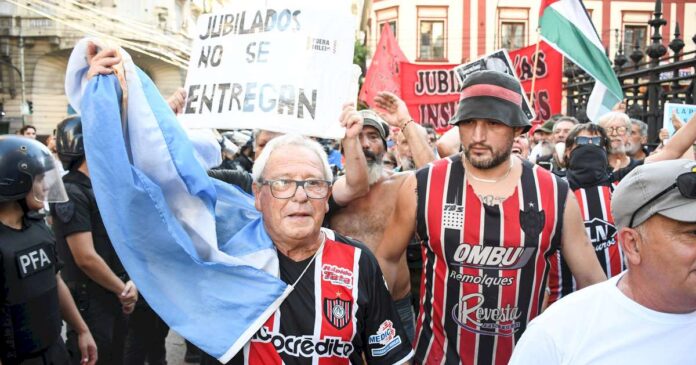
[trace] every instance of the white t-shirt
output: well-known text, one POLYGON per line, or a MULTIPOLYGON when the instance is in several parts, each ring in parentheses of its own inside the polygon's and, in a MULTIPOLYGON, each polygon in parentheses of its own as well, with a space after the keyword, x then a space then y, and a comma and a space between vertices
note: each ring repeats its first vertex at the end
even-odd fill
POLYGON ((598 364, 617 365, 626 364, 637 365, 644 364, 677 365, 696 364, 696 312, 685 314, 673 314, 658 312, 644 307, 625 296, 616 285, 625 272, 606 281, 573 293, 549 307, 545 312, 531 322, 515 348, 509 365, 598 364))

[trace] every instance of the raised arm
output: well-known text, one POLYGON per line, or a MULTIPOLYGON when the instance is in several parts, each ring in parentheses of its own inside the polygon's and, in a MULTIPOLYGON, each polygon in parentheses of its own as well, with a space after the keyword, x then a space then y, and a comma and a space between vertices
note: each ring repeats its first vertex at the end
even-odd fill
POLYGON ((658 152, 645 158, 645 162, 648 163, 681 158, 696 141, 696 114, 694 114, 688 123, 687 123, 682 127, 678 129, 666 145, 658 152))
POLYGON ((439 155, 442 157, 450 156, 459 152, 460 151, 461 143, 458 128, 454 127, 456 128, 452 128, 446 132, 440 137, 436 143, 439 155))
POLYGON ((342 140, 343 151, 345 158, 345 175, 340 177, 335 183, 333 189, 333 199, 340 205, 346 205, 351 201, 367 194, 369 190, 367 163, 361 145, 359 138, 363 125, 363 119, 360 114, 356 111, 354 104, 350 103, 345 105, 341 114, 341 124, 346 130, 345 138, 342 140))
POLYGON ((375 98, 376 110, 379 114, 390 126, 399 128, 404 135, 408 144, 409 144, 416 168, 422 167, 435 160, 435 155, 429 144, 426 130, 421 126, 413 121, 410 115, 407 107, 404 101, 394 94, 389 92, 379 92, 375 98))

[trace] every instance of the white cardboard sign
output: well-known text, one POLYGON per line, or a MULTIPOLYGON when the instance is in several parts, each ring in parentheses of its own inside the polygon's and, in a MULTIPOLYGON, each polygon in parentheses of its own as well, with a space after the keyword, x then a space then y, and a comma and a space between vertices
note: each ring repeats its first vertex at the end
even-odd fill
POLYGON ((352 63, 355 29, 355 21, 347 1, 325 1, 297 0, 291 1, 269 0, 262 2, 245 0, 233 2, 220 13, 200 15, 197 25, 186 82, 187 99, 179 120, 189 128, 252 129, 256 128, 287 133, 295 133, 327 138, 342 138, 344 133, 339 121, 342 104, 353 99, 351 92, 354 88, 352 63))

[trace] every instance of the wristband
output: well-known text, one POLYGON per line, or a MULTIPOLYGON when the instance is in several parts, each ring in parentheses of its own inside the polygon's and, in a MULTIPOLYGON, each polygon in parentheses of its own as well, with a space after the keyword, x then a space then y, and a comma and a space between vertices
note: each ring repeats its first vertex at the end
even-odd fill
POLYGON ((413 121, 415 120, 411 119, 408 121, 399 128, 402 130, 404 130, 408 125, 410 123, 415 122, 413 121))

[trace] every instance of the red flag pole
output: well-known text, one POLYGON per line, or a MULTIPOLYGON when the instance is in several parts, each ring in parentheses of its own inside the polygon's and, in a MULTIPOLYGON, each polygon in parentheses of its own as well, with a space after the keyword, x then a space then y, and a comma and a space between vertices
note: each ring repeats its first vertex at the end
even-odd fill
POLYGON ((531 91, 530 100, 530 105, 534 106, 535 90, 535 84, 537 73, 536 74, 538 60, 538 56, 541 39, 539 37, 539 28, 537 28, 538 38, 538 40, 536 44, 535 52, 533 54, 534 60, 533 71, 532 69, 533 74, 531 82, 530 93, 531 91))

